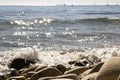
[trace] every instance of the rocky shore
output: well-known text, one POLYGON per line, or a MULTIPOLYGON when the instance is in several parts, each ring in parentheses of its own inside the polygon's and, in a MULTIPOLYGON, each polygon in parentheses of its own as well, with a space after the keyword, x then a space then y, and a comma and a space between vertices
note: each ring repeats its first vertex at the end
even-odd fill
POLYGON ((104 62, 101 61, 97 56, 93 55, 88 55, 90 56, 81 56, 81 59, 79 60, 69 61, 68 64, 70 66, 67 66, 63 64, 58 64, 53 66, 49 66, 38 63, 34 60, 29 60, 22 58, 16 58, 11 61, 12 62, 8 64, 9 70, 10 71, 5 72, 0 74, 0 80, 120 80, 119 73, 120 75, 120 57, 111 57, 104 62))

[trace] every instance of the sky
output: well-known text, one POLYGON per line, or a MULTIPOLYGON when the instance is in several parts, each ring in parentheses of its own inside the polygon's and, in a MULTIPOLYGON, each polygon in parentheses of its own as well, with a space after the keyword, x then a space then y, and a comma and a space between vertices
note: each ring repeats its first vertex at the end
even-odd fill
POLYGON ((0 5, 40 5, 40 6, 44 5, 42 6, 47 5, 53 5, 62 4, 73 5, 71 4, 76 5, 96 5, 94 4, 99 5, 104 5, 108 4, 112 5, 116 4, 120 4, 120 0, 0 0, 0 5))

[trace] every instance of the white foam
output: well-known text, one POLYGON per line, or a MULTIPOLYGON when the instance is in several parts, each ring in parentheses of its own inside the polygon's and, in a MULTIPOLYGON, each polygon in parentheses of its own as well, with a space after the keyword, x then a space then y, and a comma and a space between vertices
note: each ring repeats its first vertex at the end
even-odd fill
POLYGON ((120 47, 116 47, 112 46, 114 47, 102 48, 92 48, 94 49, 87 48, 83 48, 76 50, 68 51, 64 51, 62 52, 66 54, 61 55, 60 53, 62 53, 61 51, 51 50, 47 50, 35 49, 30 47, 18 49, 14 50, 1 52, 0 57, 0 71, 7 69, 8 69, 6 65, 13 59, 19 57, 26 59, 38 59, 39 61, 38 63, 50 66, 57 64, 63 64, 67 65, 67 64, 69 61, 78 60, 80 59, 80 55, 85 55, 85 56, 89 55, 93 55, 92 54, 97 56, 98 57, 102 59, 102 61, 104 61, 108 58, 112 56, 120 56, 120 47))
POLYGON ((54 19, 48 18, 43 18, 43 19, 31 21, 19 20, 11 21, 10 24, 17 24, 17 25, 30 27, 31 26, 38 26, 42 24, 46 25, 49 24, 54 21, 54 19))

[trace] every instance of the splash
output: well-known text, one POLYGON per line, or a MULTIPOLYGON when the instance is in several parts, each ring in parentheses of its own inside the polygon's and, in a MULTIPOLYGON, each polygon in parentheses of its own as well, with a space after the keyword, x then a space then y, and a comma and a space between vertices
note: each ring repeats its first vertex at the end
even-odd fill
POLYGON ((80 59, 80 55, 84 55, 86 56, 90 55, 94 55, 101 59, 103 61, 104 61, 110 57, 113 56, 120 56, 120 47, 114 46, 113 47, 103 48, 92 48, 94 49, 88 48, 84 48, 73 50, 55 51, 57 50, 43 50, 36 48, 27 47, 27 48, 16 49, 8 51, 1 52, 0 57, 0 71, 6 70, 8 69, 7 65, 9 62, 10 61, 15 58, 33 59, 37 59, 39 64, 47 65, 48 66, 52 66, 58 64, 65 64, 67 66, 69 61, 77 60, 80 59), (65 54, 60 54, 63 53, 65 54))
POLYGON ((37 21, 37 19, 33 21, 29 21, 21 20, 16 20, 9 23, 13 25, 14 23, 14 25, 25 26, 29 27, 30 26, 36 26, 45 25, 49 24, 54 21, 54 19, 48 18, 41 18, 43 19, 38 19, 37 21))

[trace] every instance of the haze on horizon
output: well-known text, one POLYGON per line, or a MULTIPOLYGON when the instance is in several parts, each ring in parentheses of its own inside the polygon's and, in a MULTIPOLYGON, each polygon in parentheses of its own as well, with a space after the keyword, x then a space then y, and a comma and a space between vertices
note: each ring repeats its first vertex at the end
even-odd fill
POLYGON ((42 6, 47 5, 55 5, 59 4, 74 5, 104 5, 109 4, 110 5, 114 5, 118 4, 119 5, 120 4, 120 0, 0 0, 0 5, 38 5, 42 6))

